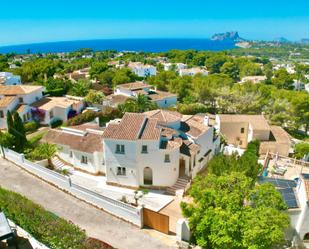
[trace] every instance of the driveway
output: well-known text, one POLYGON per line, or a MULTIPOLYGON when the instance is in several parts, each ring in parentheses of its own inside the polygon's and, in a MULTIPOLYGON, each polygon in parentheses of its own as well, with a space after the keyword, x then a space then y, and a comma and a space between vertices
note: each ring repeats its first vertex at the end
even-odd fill
POLYGON ((88 236, 100 239, 116 248, 122 249, 134 249, 143 248, 160 249, 177 248, 173 237, 151 230, 140 229, 130 224, 112 216, 80 200, 61 191, 26 172, 14 164, 1 158, 0 159, 0 186, 19 193, 25 196, 35 202, 41 205, 46 209, 67 220, 71 221, 85 230, 88 236))

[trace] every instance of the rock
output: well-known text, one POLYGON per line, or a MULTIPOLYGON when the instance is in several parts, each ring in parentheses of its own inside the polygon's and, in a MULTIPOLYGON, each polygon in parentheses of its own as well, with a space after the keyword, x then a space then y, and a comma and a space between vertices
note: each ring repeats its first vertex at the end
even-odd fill
POLYGON ((246 40, 242 38, 241 38, 238 33, 237 31, 231 31, 233 32, 220 33, 216 34, 211 37, 211 40, 218 41, 225 41, 238 42, 242 42, 246 40))

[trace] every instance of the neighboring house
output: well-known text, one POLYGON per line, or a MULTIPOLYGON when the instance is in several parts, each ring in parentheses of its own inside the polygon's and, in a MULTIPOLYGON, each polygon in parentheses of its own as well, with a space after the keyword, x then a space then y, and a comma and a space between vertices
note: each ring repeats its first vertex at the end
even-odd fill
POLYGON ((156 110, 140 114, 136 113, 126 113, 121 120, 117 120, 109 122, 103 134, 103 145, 107 182, 112 185, 116 185, 137 188, 140 186, 145 186, 155 188, 163 188, 173 186, 179 178, 192 178, 204 167, 214 154, 218 152, 220 145, 220 139, 210 121, 209 117, 201 114, 192 116, 182 116, 180 113, 162 110, 156 110))
POLYGON ((177 95, 167 92, 156 90, 152 86, 147 84, 143 82, 135 82, 131 83, 117 85, 113 95, 108 96, 104 102, 104 105, 112 106, 116 106, 121 103, 125 103, 128 98, 136 98, 140 94, 144 95, 151 101, 156 103, 160 108, 166 108, 171 106, 175 106, 177 103, 177 95))
POLYGON ((156 75, 156 67, 151 65, 146 65, 140 62, 130 62, 128 65, 128 66, 137 76, 142 77, 152 76, 156 75))
POLYGON ((102 138, 103 130, 95 125, 93 124, 84 124, 84 125, 69 127, 68 128, 64 127, 57 129, 53 129, 48 131, 48 133, 44 136, 43 140, 49 143, 56 144, 58 148, 58 153, 59 158, 70 164, 74 167, 87 172, 94 174, 102 173, 105 174, 105 167, 103 157, 103 145, 102 138))
POLYGON ((293 84, 294 88, 294 90, 299 91, 305 90, 305 83, 302 82, 297 80, 294 80, 293 84))
POLYGON ((24 122, 31 120, 32 118, 30 105, 34 102, 39 100, 43 97, 43 93, 44 87, 40 86, 21 85, 15 86, 14 85, 6 86, 0 85, 0 128, 2 129, 7 128, 6 117, 8 111, 17 111, 21 117, 24 122))
POLYGON ((289 74, 294 74, 296 73, 295 68, 295 66, 291 64, 278 64, 273 67, 274 70, 278 70, 282 68, 286 69, 289 74))
POLYGON ((242 83, 251 82, 254 84, 260 83, 265 81, 268 78, 265 76, 245 76, 247 77, 243 77, 240 82, 242 85, 242 83))
POLYGON ((90 68, 85 68, 83 69, 77 70, 71 73, 67 74, 67 75, 69 79, 70 80, 74 83, 78 82, 78 80, 85 79, 89 79, 90 77, 89 72, 90 68))
POLYGON ((289 151, 291 146, 291 141, 289 136, 281 127, 275 126, 270 126, 267 121, 263 115, 243 115, 223 114, 221 115, 217 115, 216 118, 220 133, 223 135, 228 145, 234 146, 234 147, 242 149, 246 149, 249 142, 253 140, 257 140, 261 141, 260 154, 266 154, 268 150, 273 153, 279 153, 286 156, 289 155, 289 151))
POLYGON ((20 85, 21 83, 21 77, 17 75, 13 75, 12 73, 6 72, 0 72, 0 84, 3 85, 20 85))
POLYGON ((164 71, 169 71, 174 69, 174 70, 178 71, 184 69, 188 68, 187 67, 187 65, 183 63, 162 63, 162 64, 164 67, 164 71))
POLYGON ((301 174, 297 181, 293 180, 273 178, 261 178, 259 182, 262 183, 272 183, 281 194, 285 202, 288 207, 288 213, 290 217, 291 221, 291 225, 286 235, 287 239, 293 242, 294 245, 298 245, 303 244, 305 248, 309 248, 309 174, 301 174))
POLYGON ((196 68, 192 68, 180 69, 179 71, 179 75, 182 76, 193 76, 197 74, 202 74, 203 76, 207 76, 209 73, 206 69, 198 67, 194 67, 196 68))
POLYGON ((83 110, 84 106, 84 101, 80 98, 74 97, 45 97, 36 102, 31 104, 33 118, 39 120, 41 124, 46 125, 51 125, 55 120, 61 120, 65 122, 71 117, 79 113, 83 110))

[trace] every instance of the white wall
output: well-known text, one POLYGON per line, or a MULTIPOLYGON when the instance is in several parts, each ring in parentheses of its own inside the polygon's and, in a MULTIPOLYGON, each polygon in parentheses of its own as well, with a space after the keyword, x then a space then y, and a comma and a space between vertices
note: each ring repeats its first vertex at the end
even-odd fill
POLYGON ((23 98, 23 103, 25 104, 29 104, 29 105, 37 101, 43 97, 43 88, 42 90, 38 90, 33 92, 29 94, 23 95, 17 95, 17 98, 23 98))

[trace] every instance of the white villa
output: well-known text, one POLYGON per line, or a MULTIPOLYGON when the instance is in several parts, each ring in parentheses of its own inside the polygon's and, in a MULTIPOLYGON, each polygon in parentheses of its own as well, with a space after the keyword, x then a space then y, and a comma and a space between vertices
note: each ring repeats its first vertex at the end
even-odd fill
POLYGON ((241 83, 252 82, 254 84, 260 83, 268 79, 267 78, 266 76, 245 76, 247 77, 243 77, 239 83, 243 84, 241 83))
POLYGON ((122 186, 132 188, 143 186, 150 188, 162 188, 173 187, 180 179, 186 183, 197 174, 220 149, 220 138, 216 133, 213 125, 215 122, 214 118, 202 114, 194 115, 182 115, 176 112, 161 110, 156 110, 144 113, 126 113, 123 118, 110 121, 105 128, 100 128, 93 124, 85 124, 80 126, 50 130, 43 140, 57 145, 59 149, 59 157, 74 167, 93 174, 101 173, 106 175, 106 182, 111 185, 122 186))
POLYGON ((137 76, 142 77, 152 76, 156 75, 156 67, 151 65, 146 65, 140 62, 130 62, 128 65, 128 66, 137 76))
POLYGON ((25 85, 12 85, 6 86, 0 85, 0 128, 3 129, 7 128, 7 124, 6 117, 8 111, 12 112, 17 111, 24 122, 30 121, 34 119, 38 120, 41 124, 46 125, 51 125, 52 122, 58 119, 65 121, 68 119, 70 112, 79 113, 83 109, 84 105, 83 101, 74 99, 71 99, 67 97, 43 97, 43 91, 45 90, 43 86, 25 85))
POLYGON ((220 145, 220 139, 216 134, 215 129, 210 123, 210 118, 204 115, 184 116, 176 112, 160 110, 154 110, 143 114, 131 113, 126 113, 122 119, 110 122, 104 131, 103 138, 104 162, 105 160, 107 183, 115 185, 137 188, 141 186, 160 188, 171 187, 177 182, 179 178, 192 178, 204 167, 214 154, 218 152, 220 145))
POLYGON ((180 69, 179 71, 179 75, 182 76, 193 76, 197 74, 202 74, 203 76, 207 76, 209 73, 206 69, 198 67, 193 67, 195 68, 190 68, 180 69))
POLYGON ((129 98, 136 98, 138 94, 146 95, 148 99, 155 103, 161 108, 166 108, 171 106, 175 106, 177 103, 177 95, 168 92, 160 91, 155 89, 150 85, 143 82, 133 82, 119 85, 115 88, 113 95, 107 96, 106 100, 104 101, 103 105, 108 106, 116 106, 121 103, 123 103, 129 98))
POLYGON ((3 85, 20 85, 21 83, 21 77, 17 75, 13 75, 12 73, 6 72, 0 72, 0 84, 3 85))
POLYGON ((162 65, 164 66, 164 70, 167 71, 171 71, 169 70, 175 69, 177 71, 184 69, 188 68, 187 67, 187 65, 183 63, 163 63, 162 65))

